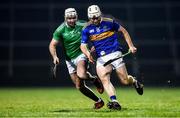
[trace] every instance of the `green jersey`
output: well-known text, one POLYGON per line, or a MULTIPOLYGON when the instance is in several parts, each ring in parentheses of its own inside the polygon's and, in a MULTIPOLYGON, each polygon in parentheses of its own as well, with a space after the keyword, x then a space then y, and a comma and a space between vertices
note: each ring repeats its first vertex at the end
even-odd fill
POLYGON ((82 54, 80 47, 81 41, 81 33, 83 26, 84 28, 85 22, 79 21, 77 21, 75 27, 73 28, 69 27, 65 22, 60 25, 55 31, 53 34, 53 38, 58 41, 62 42, 63 45, 65 50, 66 55, 66 59, 68 60, 73 59, 80 55, 81 54, 82 54))

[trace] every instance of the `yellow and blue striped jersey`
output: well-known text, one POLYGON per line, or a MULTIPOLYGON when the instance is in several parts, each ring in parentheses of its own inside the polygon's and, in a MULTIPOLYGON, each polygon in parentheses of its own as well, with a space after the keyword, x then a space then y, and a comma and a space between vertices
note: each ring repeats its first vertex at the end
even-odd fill
POLYGON ((96 50, 97 57, 103 56, 116 51, 120 51, 121 49, 118 39, 118 36, 116 32, 117 32, 120 27, 120 24, 119 24, 115 21, 109 18, 106 18, 102 17, 100 24, 96 25, 92 24, 88 24, 83 28, 82 32, 82 36, 81 43, 87 44, 89 40, 91 41, 96 50))

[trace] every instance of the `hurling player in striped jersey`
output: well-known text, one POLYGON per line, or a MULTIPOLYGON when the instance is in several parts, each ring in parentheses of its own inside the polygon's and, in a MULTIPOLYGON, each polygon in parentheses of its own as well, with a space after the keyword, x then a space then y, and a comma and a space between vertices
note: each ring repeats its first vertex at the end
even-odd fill
POLYGON ((143 94, 143 85, 139 82, 133 76, 128 74, 123 58, 119 58, 119 59, 106 66, 103 66, 106 62, 112 59, 114 59, 122 56, 122 48, 119 43, 118 38, 117 32, 119 32, 123 34, 124 38, 128 45, 129 49, 132 53, 136 53, 137 49, 134 45, 128 33, 125 28, 122 27, 119 23, 112 19, 103 17, 102 16, 100 8, 96 5, 92 5, 88 7, 88 15, 89 21, 85 27, 83 28, 82 33, 81 48, 82 52, 86 55, 90 62, 94 63, 94 61, 93 57, 89 51, 87 45, 88 47, 88 41, 91 41, 92 45, 94 46, 97 58, 96 63, 96 69, 97 73, 103 84, 104 88, 108 95, 111 101, 107 104, 108 108, 112 109, 116 109, 120 110, 121 106, 119 102, 116 97, 116 93, 114 87, 110 81, 110 76, 113 69, 116 70, 117 75, 122 84, 127 85, 133 85, 135 88, 138 94, 141 95, 143 94))

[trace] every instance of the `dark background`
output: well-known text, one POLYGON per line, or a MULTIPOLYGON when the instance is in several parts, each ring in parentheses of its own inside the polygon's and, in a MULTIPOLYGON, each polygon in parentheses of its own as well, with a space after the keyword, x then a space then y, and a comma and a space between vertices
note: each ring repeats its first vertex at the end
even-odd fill
MULTIPOLYGON (((62 60, 58 68, 58 73, 56 81, 52 79, 51 72, 52 59, 49 53, 48 46, 52 36, 53 31, 64 21, 64 10, 69 7, 74 7, 77 11, 80 19, 87 20, 87 7, 92 4, 98 4, 104 14, 111 15, 119 19, 122 24, 128 31, 138 49, 138 53, 133 56, 129 56, 125 57, 126 64, 129 72, 134 75, 147 86, 180 86, 180 12, 180 2, 177 0, 104 0, 95 1, 75 0, 13 0, 1 0, 0 3, 0 86, 71 86, 73 85, 69 77, 64 60, 63 52, 59 51, 59 56, 62 60)), ((113 72, 111 79, 116 86, 118 83, 117 78, 113 72)), ((61 50, 61 48, 57 49, 61 50)))

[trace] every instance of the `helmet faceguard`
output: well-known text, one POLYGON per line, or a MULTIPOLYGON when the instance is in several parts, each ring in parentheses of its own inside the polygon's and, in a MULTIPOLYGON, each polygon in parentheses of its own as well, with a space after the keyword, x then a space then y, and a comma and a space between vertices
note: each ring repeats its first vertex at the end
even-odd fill
POLYGON ((92 5, 88 7, 88 18, 90 19, 94 17, 100 17, 101 16, 101 12, 99 7, 96 5, 92 5))
POLYGON ((73 8, 68 8, 66 9, 64 15, 65 13, 65 18, 70 17, 77 17, 77 13, 75 9, 73 8))
POLYGON ((77 14, 76 10, 73 8, 68 8, 66 9, 64 15, 65 13, 64 18, 65 16, 65 22, 66 22, 68 26, 74 27, 78 17, 77 14))

